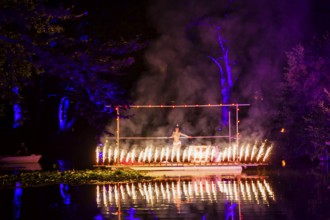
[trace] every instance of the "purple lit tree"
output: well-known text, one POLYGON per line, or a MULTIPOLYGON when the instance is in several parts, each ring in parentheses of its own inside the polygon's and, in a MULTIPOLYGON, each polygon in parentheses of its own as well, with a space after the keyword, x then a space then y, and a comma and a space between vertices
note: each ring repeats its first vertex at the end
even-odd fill
MULTIPOLYGON (((217 32, 217 38, 221 54, 217 57, 209 56, 219 69, 220 83, 221 92, 222 104, 228 104, 231 92, 233 85, 231 68, 229 56, 229 48, 225 46, 224 41, 220 33, 220 29, 217 32)), ((221 110, 221 125, 220 127, 228 126, 228 122, 229 120, 228 116, 229 112, 228 113, 229 109, 228 107, 222 107, 221 110)))
POLYGON ((86 49, 77 51, 75 47, 71 51, 67 51, 68 55, 66 62, 60 62, 63 58, 59 51, 57 55, 51 54, 50 58, 54 60, 47 64, 49 73, 62 73, 59 77, 63 86, 63 92, 60 98, 58 118, 59 118, 59 129, 63 132, 70 130, 77 116, 86 118, 90 124, 94 125, 102 130, 102 128, 107 122, 106 118, 110 118, 117 113, 113 111, 115 106, 120 105, 127 105, 128 101, 124 91, 111 79, 115 76, 121 75, 124 70, 134 62, 134 58, 130 57, 126 57, 127 54, 139 49, 141 45, 135 41, 127 42, 96 45, 93 44, 85 45, 86 49), (112 108, 107 108, 106 105, 114 107, 112 108))
POLYGON ((288 144, 288 149, 295 154, 308 154, 313 157, 323 157, 326 147, 325 141, 329 141, 330 126, 330 78, 329 74, 330 70, 330 39, 328 34, 322 37, 313 39, 309 44, 300 44, 287 53, 288 63, 288 67, 285 73, 285 81, 283 93, 283 109, 282 114, 283 124, 286 131, 286 136, 290 137, 288 144))
POLYGON ((84 7, 72 6, 70 2, 32 1, 13 2, 9 0, 0 5, 0 67, 2 72, 0 80, 1 104, 1 112, 5 114, 5 104, 13 106, 14 116, 14 127, 21 125, 23 121, 28 119, 25 113, 28 109, 22 105, 27 99, 22 94, 27 91, 29 87, 38 85, 41 103, 44 98, 57 96, 59 100, 58 112, 59 130, 65 132, 71 129, 77 117, 83 117, 93 126, 99 127, 100 132, 107 121, 116 113, 112 109, 105 106, 128 105, 128 100, 126 94, 116 81, 134 62, 133 54, 145 46, 138 37, 131 37, 129 41, 122 38, 118 40, 110 40, 108 30, 90 31, 90 26, 102 21, 89 18, 89 14, 84 7), (55 93, 50 94, 49 90, 44 86, 45 80, 56 88, 55 93))
POLYGON ((43 4, 32 1, 28 1, 14 2, 9 0, 2 2, 0 9, 0 62, 1 76, 0 80, 1 104, 0 103, 2 113, 6 112, 6 105, 12 106, 13 110, 13 128, 19 128, 28 118, 27 109, 25 104, 26 100, 23 94, 27 92, 28 88, 35 83, 35 77, 43 73, 44 70, 38 61, 43 58, 43 46, 45 46, 45 40, 47 35, 53 35, 63 31, 62 27, 52 23, 52 19, 62 18, 66 20, 68 15, 66 11, 62 9, 57 11, 51 10, 43 4))

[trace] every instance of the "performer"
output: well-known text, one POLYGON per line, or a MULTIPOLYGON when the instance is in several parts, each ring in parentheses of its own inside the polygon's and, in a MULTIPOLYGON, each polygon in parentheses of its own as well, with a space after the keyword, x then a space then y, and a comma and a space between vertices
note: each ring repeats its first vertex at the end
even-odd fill
POLYGON ((181 148, 181 143, 180 138, 181 136, 191 138, 191 136, 185 134, 180 131, 180 129, 179 125, 176 125, 175 129, 172 134, 171 138, 173 138, 173 150, 175 150, 175 151, 181 148))

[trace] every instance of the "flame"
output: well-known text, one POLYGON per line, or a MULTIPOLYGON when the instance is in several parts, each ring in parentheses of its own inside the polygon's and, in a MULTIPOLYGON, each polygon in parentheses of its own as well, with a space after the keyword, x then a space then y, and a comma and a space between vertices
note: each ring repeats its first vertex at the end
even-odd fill
POLYGON ((192 148, 190 147, 189 146, 187 158, 189 162, 190 161, 192 152, 192 148))
POLYGON ((114 151, 114 162, 115 162, 119 161, 117 159, 118 155, 118 151, 117 147, 114 151))
POLYGON ((227 155, 227 148, 225 148, 225 149, 222 155, 223 155, 222 161, 225 161, 225 159, 227 155))
POLYGON ((165 161, 168 162, 169 154, 169 147, 166 147, 166 156, 165 161))
POLYGON ((128 163, 131 155, 131 152, 130 152, 128 153, 127 154, 125 162, 126 160, 126 163, 128 163))
POLYGON ((213 147, 211 151, 211 156, 210 161, 213 162, 214 161, 215 153, 215 148, 213 147))
POLYGON ((151 146, 148 150, 147 158, 149 163, 151 162, 152 156, 152 149, 151 146))
POLYGON ((143 158, 143 162, 147 161, 146 160, 148 151, 148 147, 146 147, 146 149, 144 151, 143 158))
POLYGON ((106 156, 106 145, 104 145, 103 150, 102 159, 102 163, 104 163, 106 156))
POLYGON ((159 155, 158 150, 158 148, 156 148, 154 158, 154 162, 156 162, 158 158, 158 153, 159 155))
POLYGON ((143 157, 144 153, 144 151, 141 151, 138 158, 138 162, 140 163, 143 157))
POLYGON ((249 157, 249 152, 250 144, 248 144, 245 150, 245 154, 244 161, 247 162, 247 158, 249 157))
POLYGON ((122 149, 119 153, 118 148, 111 148, 111 146, 96 147, 96 163, 99 164, 101 159, 103 163, 107 160, 109 164, 113 162, 116 163, 134 163, 136 159, 138 163, 156 163, 165 161, 166 162, 178 162, 180 161, 184 163, 196 162, 200 163, 217 162, 224 162, 235 163, 239 162, 264 163, 266 162, 273 148, 273 145, 266 147, 267 142, 263 141, 259 147, 256 141, 251 150, 250 144, 242 144, 240 147, 235 144, 228 146, 194 146, 190 146, 186 149, 182 150, 173 148, 168 146, 162 147, 148 146, 138 152, 137 153, 135 148, 128 150, 129 151, 122 149))
POLYGON ((124 157, 125 152, 124 151, 123 149, 120 154, 120 160, 118 161, 122 162, 124 157))
POLYGON ((252 161, 256 152, 256 144, 252 147, 251 158, 250 156, 250 161, 252 161))
POLYGON ((162 162, 165 155, 165 148, 163 148, 161 149, 160 158, 160 162, 162 162))
POLYGON ((178 163, 180 160, 180 149, 177 149, 176 155, 176 159, 178 163))
POLYGON ((239 158, 238 158, 240 162, 241 160, 243 155, 244 149, 244 145, 242 145, 242 146, 239 153, 239 158))
POLYGON ((131 159, 131 163, 134 163, 135 155, 135 148, 134 150, 133 148, 132 152, 131 156, 132 154, 131 159))
POLYGON ((259 149, 259 150, 256 160, 258 162, 260 158, 263 154, 265 143, 265 141, 260 148, 259 149))
POLYGON ((108 151, 108 162, 110 165, 111 159, 111 148, 109 146, 108 151))
POLYGON ((188 150, 184 150, 183 155, 182 163, 183 162, 185 162, 187 151, 188 150))
POLYGON ((265 162, 265 161, 268 157, 270 153, 273 146, 271 145, 266 151, 265 155, 263 159, 263 162, 265 162))

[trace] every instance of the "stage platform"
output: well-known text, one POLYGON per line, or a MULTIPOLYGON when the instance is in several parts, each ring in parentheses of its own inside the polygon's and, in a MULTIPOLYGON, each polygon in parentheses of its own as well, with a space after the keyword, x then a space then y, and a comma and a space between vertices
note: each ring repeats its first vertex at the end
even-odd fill
POLYGON ((113 170, 120 169, 130 169, 140 171, 145 171, 149 173, 153 173, 155 172, 159 175, 171 173, 176 173, 179 175, 197 175, 195 174, 204 175, 218 174, 225 175, 240 175, 243 169, 243 168, 260 166, 265 164, 242 164, 236 163, 238 164, 232 163, 224 164, 212 163, 198 164, 176 163, 168 163, 162 164, 158 163, 156 164, 130 164, 124 165, 120 164, 116 165, 94 165, 94 167, 99 168, 105 168, 113 170))

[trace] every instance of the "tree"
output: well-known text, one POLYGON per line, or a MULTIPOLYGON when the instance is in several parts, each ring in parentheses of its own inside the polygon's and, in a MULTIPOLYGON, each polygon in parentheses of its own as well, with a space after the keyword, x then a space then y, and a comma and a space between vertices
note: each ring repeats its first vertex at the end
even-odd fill
MULTIPOLYGON (((228 104, 228 103, 233 85, 231 68, 229 56, 229 48, 224 45, 224 40, 223 40, 219 29, 217 38, 221 54, 219 57, 215 57, 209 56, 212 60, 217 65, 219 69, 220 81, 221 95, 223 105, 224 104, 228 104)), ((222 110, 221 119, 221 127, 226 126, 228 126, 229 116, 228 118, 229 108, 227 107, 222 107, 221 110, 222 110)))
MULTIPOLYGON (((134 64, 134 53, 144 47, 145 45, 139 37, 134 37, 129 40, 122 39, 118 40, 110 40, 108 32, 101 34, 90 30, 90 25, 95 25, 96 21, 89 18, 89 14, 85 7, 78 7, 77 3, 68 1, 12 1, 8 0, 3 2, 0 9, 0 64, 1 72, 0 87, 2 103, 8 103, 16 111, 15 115, 14 126, 28 120, 27 114, 28 108, 22 105, 29 100, 22 94, 31 86, 38 84, 41 96, 40 100, 54 95, 59 97, 59 128, 63 131, 70 130, 77 116, 86 118, 90 124, 97 127, 101 131, 109 118, 115 114, 112 108, 107 108, 106 106, 126 105, 130 102, 124 91, 114 79, 124 73, 130 65, 134 64), (56 94, 50 94, 44 86, 44 80, 49 80, 58 87, 56 94)), ((1 104, 2 113, 5 114, 5 105, 1 104)))
POLYGON ((324 153, 325 146, 325 142, 329 140, 330 126, 330 100, 329 96, 330 80, 330 40, 329 35, 325 35, 319 39, 316 38, 308 44, 300 44, 287 53, 288 63, 288 67, 285 73, 285 81, 283 93, 283 122, 287 132, 287 136, 291 138, 287 140, 287 148, 290 148, 292 153, 297 154, 308 154, 314 157, 318 157, 324 153))
MULTIPOLYGON (((6 103, 13 106, 14 115, 13 126, 15 129, 28 119, 26 106, 22 106, 25 102, 23 94, 27 87, 35 82, 35 76, 42 74, 45 70, 40 61, 45 53, 44 48, 47 48, 47 44, 50 36, 54 36, 63 32, 63 27, 52 21, 59 19, 65 20, 70 18, 67 12, 61 8, 57 10, 53 10, 47 5, 47 1, 2 1, 0 20, 0 46, 1 44, 0 54, 1 82, 0 86, 2 103, 6 103)), ((2 114, 5 110, 5 105, 1 105, 2 114)))

